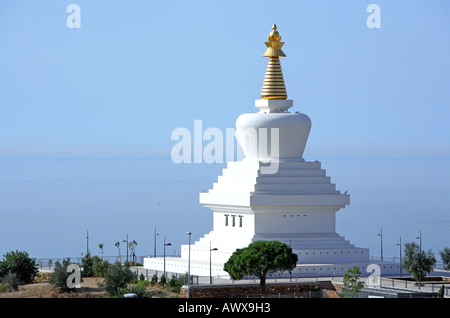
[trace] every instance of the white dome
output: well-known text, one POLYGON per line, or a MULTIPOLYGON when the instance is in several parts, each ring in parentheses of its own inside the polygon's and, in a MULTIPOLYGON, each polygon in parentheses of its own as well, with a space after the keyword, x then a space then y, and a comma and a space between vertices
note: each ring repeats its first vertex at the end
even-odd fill
POLYGON ((301 159, 303 155, 311 127, 311 120, 307 115, 299 113, 275 112, 261 113, 248 113, 240 115, 236 122, 236 137, 247 159, 248 158, 258 158, 262 159, 266 158, 277 159, 301 159))

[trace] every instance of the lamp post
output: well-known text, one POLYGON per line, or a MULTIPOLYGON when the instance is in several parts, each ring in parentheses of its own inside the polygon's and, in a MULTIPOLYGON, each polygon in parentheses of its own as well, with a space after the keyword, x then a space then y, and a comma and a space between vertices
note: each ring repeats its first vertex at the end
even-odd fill
POLYGON ((422 250, 422 235, 420 230, 419 234, 420 235, 415 238, 420 240, 419 243, 420 244, 419 247, 420 253, 422 250))
POLYGON ((165 263, 166 265, 165 260, 165 248, 166 246, 170 246, 173 244, 169 243, 166 244, 165 241, 166 238, 164 236, 164 276, 167 280, 166 275, 166 268, 165 263))
POLYGON ((128 232, 126 235, 126 240, 121 241, 124 242, 126 242, 126 246, 127 256, 127 263, 128 261, 128 232))
POLYGON ((87 234, 86 238, 87 242, 86 249, 86 256, 89 252, 89 239, 88 232, 87 230, 87 234))
POLYGON ((211 248, 211 240, 210 243, 210 284, 212 284, 212 256, 211 258, 212 251, 216 251, 219 249, 215 248, 211 248))
POLYGON ((156 228, 155 226, 154 235, 154 257, 156 257, 156 236, 160 234, 158 232, 157 234, 156 228))
POLYGON ((383 238, 382 229, 381 227, 380 229, 380 233, 376 236, 380 236, 381 246, 381 261, 383 261, 383 241, 382 236, 383 238))
POLYGON ((189 237, 189 244, 188 261, 188 296, 186 297, 190 298, 190 252, 191 238, 191 234, 193 233, 189 232, 186 232, 186 233, 189 237))
POLYGON ((395 244, 400 247, 400 277, 402 277, 402 253, 401 240, 401 236, 399 242, 400 243, 395 244))

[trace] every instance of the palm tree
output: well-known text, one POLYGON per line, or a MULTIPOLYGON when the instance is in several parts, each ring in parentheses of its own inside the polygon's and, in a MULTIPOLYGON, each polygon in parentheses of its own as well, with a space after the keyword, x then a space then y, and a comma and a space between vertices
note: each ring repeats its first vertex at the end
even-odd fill
POLYGON ((131 251, 131 252, 132 258, 135 251, 137 246, 137 243, 134 239, 133 241, 128 243, 128 246, 131 251))
POLYGON ((132 253, 136 251, 135 250, 138 244, 137 243, 134 239, 132 242, 129 242, 129 247, 132 253))
POLYGON ((103 253, 104 243, 99 243, 98 246, 100 250, 102 257, 102 261, 103 259, 103 253))
POLYGON ((115 245, 118 249, 119 257, 121 263, 121 258, 120 247, 120 243, 118 240, 115 244, 115 245))

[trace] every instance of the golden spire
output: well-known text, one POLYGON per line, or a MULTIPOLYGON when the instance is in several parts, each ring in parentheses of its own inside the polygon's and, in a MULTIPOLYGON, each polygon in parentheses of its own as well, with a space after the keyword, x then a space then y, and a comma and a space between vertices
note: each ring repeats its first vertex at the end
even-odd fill
POLYGON ((272 27, 273 31, 269 34, 268 38, 269 42, 265 42, 267 49, 263 56, 268 57, 277 57, 281 56, 285 57, 286 56, 282 50, 281 49, 284 44, 284 42, 279 42, 281 41, 281 37, 278 32, 276 24, 275 23, 272 27))
POLYGON ((279 99, 283 100, 287 99, 287 94, 283 76, 279 59, 280 56, 284 57, 286 56, 281 49, 285 42, 281 42, 281 37, 278 32, 275 24, 274 24, 271 32, 268 37, 269 42, 265 42, 267 48, 263 56, 269 57, 269 60, 265 76, 262 90, 261 95, 261 99, 279 99))

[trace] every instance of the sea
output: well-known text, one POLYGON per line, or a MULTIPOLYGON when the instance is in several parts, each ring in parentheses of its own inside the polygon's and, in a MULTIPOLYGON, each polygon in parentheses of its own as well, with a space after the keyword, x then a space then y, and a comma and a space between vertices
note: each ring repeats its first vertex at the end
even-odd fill
MULTIPOLYGON (((192 243, 212 230, 212 211, 199 204, 199 193, 210 189, 227 163, 173 163, 170 157, 156 156, 115 156, 11 156, 0 157, 0 251, 2 255, 11 251, 25 251, 32 257, 38 259, 52 258, 81 257, 88 252, 95 255, 114 256, 126 254, 127 241, 137 243, 135 253, 141 256, 158 256, 164 253, 164 242, 172 244, 165 249, 166 256, 179 255, 181 244, 188 244, 187 232, 192 232, 192 243)), ((368 248, 373 258, 379 258, 383 249, 384 259, 400 257, 400 249, 405 243, 414 241, 426 250, 430 249, 439 261, 439 252, 445 247, 450 247, 450 208, 448 202, 450 195, 450 158, 388 157, 381 158, 363 157, 322 157, 313 160, 319 160, 338 190, 350 194, 350 205, 336 213, 336 232, 356 246, 368 248)))

